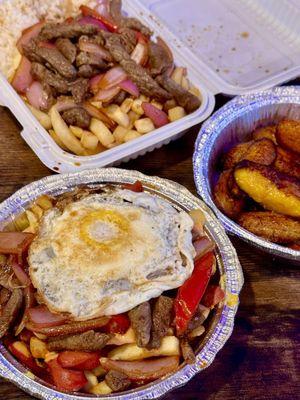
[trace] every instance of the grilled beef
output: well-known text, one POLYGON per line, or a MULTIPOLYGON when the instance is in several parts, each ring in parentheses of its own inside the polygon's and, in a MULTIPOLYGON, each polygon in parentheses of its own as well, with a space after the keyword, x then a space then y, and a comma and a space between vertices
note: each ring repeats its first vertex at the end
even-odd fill
POLYGON ((98 31, 97 27, 89 24, 87 25, 82 25, 77 22, 71 23, 49 23, 45 24, 38 36, 38 41, 45 41, 58 38, 74 38, 79 37, 82 35, 89 35, 96 34, 98 31))
POLYGON ((99 74, 100 72, 100 70, 96 67, 92 66, 88 64, 84 64, 86 65, 81 65, 78 70, 78 76, 85 78, 89 78, 94 77, 94 76, 99 74))
POLYGON ((81 51, 77 56, 76 59, 76 63, 77 67, 79 67, 83 65, 90 65, 98 68, 102 70, 106 70, 108 68, 108 64, 99 55, 85 52, 81 51))
POLYGON ((23 299, 22 289, 14 289, 9 299, 4 307, 3 306, 2 312, 0 318, 0 338, 2 338, 8 331, 10 326, 17 316, 18 313, 22 305, 23 299))
POLYGON ((173 64, 173 59, 163 46, 157 43, 155 43, 151 41, 149 44, 149 66, 150 72, 152 76, 156 76, 162 74, 168 70, 173 64))
POLYGON ((8 288, 2 287, 0 290, 0 308, 1 308, 6 304, 9 299, 11 294, 10 290, 6 289, 8 288))
POLYGON ((57 338, 53 338, 49 339, 47 346, 50 351, 72 350, 77 351, 97 351, 103 348, 111 338, 113 335, 109 334, 101 333, 91 330, 80 334, 76 334, 64 337, 57 338))
POLYGON ((157 77, 156 81, 174 97, 178 104, 184 108, 189 113, 195 111, 201 104, 200 99, 182 87, 178 84, 172 79, 165 74, 157 77))
POLYGON ((120 35, 121 41, 124 47, 128 53, 132 53, 137 43, 137 40, 136 31, 133 30, 129 28, 121 28, 120 30, 119 28, 118 34, 120 35))
POLYGON ((86 129, 89 127, 91 118, 89 114, 82 108, 76 107, 78 108, 73 108, 65 111, 62 113, 62 117, 68 125, 73 125, 81 128, 86 129))
POLYGON ((108 386, 115 392, 126 390, 130 385, 131 383, 130 379, 124 373, 117 371, 111 370, 105 375, 105 380, 108 386))
POLYGON ((35 79, 41 82, 45 82, 50 86, 55 89, 55 91, 61 94, 65 94, 69 92, 70 88, 69 87, 69 82, 58 74, 53 73, 53 72, 48 69, 43 65, 39 63, 33 62, 31 66, 31 73, 34 78, 35 79))
POLYGON ((180 339, 180 345, 182 353, 182 355, 186 363, 190 364, 194 364, 195 362, 195 355, 193 350, 187 339, 187 338, 184 337, 180 339))
POLYGON ((151 348, 159 348, 161 343, 161 339, 166 336, 168 329, 170 326, 172 318, 173 301, 174 300, 166 296, 161 295, 157 298, 153 308, 152 317, 152 334, 150 344, 146 347, 151 348))
POLYGON ((129 316, 131 323, 131 325, 135 333, 137 341, 137 345, 140 347, 146 347, 149 342, 150 338, 152 321, 151 320, 151 308, 149 302, 144 302, 130 311, 129 312, 129 316))
POLYGON ((67 38, 58 38, 56 41, 56 46, 58 49, 64 56, 69 62, 73 64, 75 60, 77 52, 76 46, 67 38))
POLYGON ((72 95, 74 99, 75 103, 79 104, 83 102, 86 98, 88 96, 89 90, 89 83, 88 79, 83 78, 79 78, 74 82, 73 82, 71 86, 70 85, 72 95))

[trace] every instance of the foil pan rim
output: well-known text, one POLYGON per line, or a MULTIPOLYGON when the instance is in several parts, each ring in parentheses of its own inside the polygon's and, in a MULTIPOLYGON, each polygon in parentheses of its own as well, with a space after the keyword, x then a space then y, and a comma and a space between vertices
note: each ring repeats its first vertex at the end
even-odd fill
POLYGON ((262 250, 277 256, 293 261, 299 262, 300 258, 300 252, 267 241, 255 235, 244 229, 221 212, 212 199, 207 171, 209 163, 209 154, 208 147, 211 148, 216 139, 222 131, 228 124, 244 114, 266 105, 275 104, 293 103, 300 104, 300 87, 296 86, 284 86, 262 91, 235 97, 213 114, 201 127, 194 146, 193 163, 194 180, 198 194, 203 200, 213 211, 225 228, 228 233, 236 236, 262 250))
MULTIPOLYGON (((139 178, 147 187, 155 189, 159 194, 167 197, 181 206, 189 209, 198 207, 202 209, 206 216, 208 229, 218 246, 224 274, 226 300, 219 319, 207 341, 196 357, 196 362, 192 365, 186 365, 178 371, 162 380, 138 390, 134 390, 120 394, 114 394, 97 398, 105 398, 116 400, 153 399, 161 397, 170 391, 185 384, 199 372, 208 367, 213 361, 217 353, 224 345, 230 336, 234 326, 234 319, 238 306, 238 297, 244 281, 242 269, 235 250, 223 228, 209 208, 199 199, 193 195, 184 187, 177 183, 162 178, 147 176, 137 171, 131 171, 114 168, 100 168, 76 173, 49 176, 26 186, 19 190, 0 205, 0 223, 21 208, 26 205, 40 194, 60 192, 70 189, 78 184, 114 182, 118 183, 133 182, 139 178)), ((63 399, 65 400, 96 399, 88 395, 65 394, 43 385, 29 375, 25 374, 6 358, 7 352, 2 344, 0 350, 0 375, 18 386, 30 394, 42 399, 53 400, 63 399)))

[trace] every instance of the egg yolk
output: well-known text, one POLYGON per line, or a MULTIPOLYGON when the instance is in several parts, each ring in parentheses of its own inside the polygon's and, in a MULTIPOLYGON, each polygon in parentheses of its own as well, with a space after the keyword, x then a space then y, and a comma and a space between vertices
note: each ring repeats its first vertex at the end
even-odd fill
POLYGON ((100 210, 87 214, 82 220, 80 226, 80 233, 81 237, 88 245, 93 246, 101 247, 103 251, 109 250, 123 240, 128 232, 129 228, 129 223, 126 218, 116 211, 108 210, 100 210))

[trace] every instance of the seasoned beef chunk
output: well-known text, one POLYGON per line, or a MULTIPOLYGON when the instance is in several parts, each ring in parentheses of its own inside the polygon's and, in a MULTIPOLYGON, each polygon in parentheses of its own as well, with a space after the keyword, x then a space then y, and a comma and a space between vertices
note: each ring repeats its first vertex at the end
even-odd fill
POLYGON ((149 66, 150 72, 152 76, 156 76, 161 74, 165 72, 168 68, 172 67, 173 63, 173 59, 169 54, 164 47, 157 43, 155 43, 151 41, 149 45, 149 66))
POLYGON ((143 94, 161 101, 172 98, 171 96, 167 91, 160 87, 156 81, 151 77, 145 69, 132 60, 122 44, 119 35, 113 34, 105 34, 106 42, 105 46, 109 51, 116 62, 120 64, 126 72, 130 78, 138 87, 143 94))
POLYGON ((55 102, 55 101, 52 89, 51 88, 48 83, 44 81, 42 84, 44 95, 46 101, 45 106, 40 109, 47 112, 52 106, 55 102))
POLYGON ((86 65, 81 65, 78 70, 78 75, 81 77, 86 78, 90 78, 100 73, 100 70, 96 67, 92 66, 88 64, 84 64, 86 65))
POLYGON ((67 110, 62 113, 62 117, 67 124, 77 126, 86 129, 89 127, 91 118, 89 114, 82 108, 73 108, 68 110, 67 110))
POLYGON ((136 32, 133 30, 129 28, 121 28, 118 32, 119 36, 120 34, 121 41, 124 47, 128 53, 132 53, 137 43, 137 39, 136 32))
POLYGON ((9 291, 7 288, 3 287, 0 290, 0 309, 6 304, 9 299, 11 295, 10 289, 9 291))
POLYGON ((45 41, 58 38, 74 38, 78 37, 82 35, 89 35, 96 34, 98 31, 97 27, 90 25, 82 25, 77 22, 71 23, 47 23, 42 29, 38 37, 38 41, 45 41))
POLYGON ((53 338, 49 339, 47 346, 50 351, 72 350, 85 351, 96 351, 102 349, 107 343, 111 339, 112 335, 110 334, 101 333, 91 330, 84 333, 71 335, 70 336, 53 338))
POLYGON ((98 55, 85 52, 81 52, 77 55, 76 59, 76 63, 77 67, 79 67, 83 65, 91 65, 103 70, 107 69, 108 68, 108 64, 98 55))
POLYGON ((78 104, 83 102, 87 96, 89 91, 89 83, 88 79, 82 78, 78 78, 71 86, 71 92, 75 102, 78 104))
POLYGON ((8 331, 10 326, 17 316, 18 313, 22 305, 23 299, 23 294, 21 289, 14 289, 9 299, 6 304, 3 308, 0 317, 0 338, 2 338, 8 331))
POLYGON ((157 298, 153 308, 152 317, 152 335, 150 343, 147 347, 150 348, 159 348, 161 343, 161 339, 166 336, 168 329, 170 326, 172 318, 173 301, 174 300, 166 296, 161 295, 157 298))
POLYGON ((127 93, 126 92, 122 90, 123 91, 121 91, 113 98, 112 102, 116 104, 121 105, 127 96, 127 93))
POLYGON ((146 347, 149 342, 150 338, 152 321, 151 320, 151 308, 149 302, 144 302, 130 311, 129 312, 129 316, 133 330, 134 330, 137 340, 137 345, 140 347, 146 347))
POLYGON ((33 62, 31 66, 31 73, 34 78, 35 79, 41 82, 45 82, 50 86, 55 89, 56 92, 63 94, 65 94, 69 92, 69 84, 67 80, 62 77, 58 74, 56 74, 46 68, 44 65, 37 63, 33 62))
POLYGON ((108 386, 115 392, 126 390, 130 385, 131 383, 130 379, 124 373, 117 371, 111 370, 105 375, 105 380, 108 386))
POLYGON ((209 314, 210 309, 206 307, 201 304, 199 304, 195 314, 194 315, 190 321, 188 326, 188 330, 191 331, 201 326, 202 326, 203 323, 207 318, 209 314))
POLYGON ((195 356, 194 352, 187 339, 187 338, 184 337, 180 339, 180 348, 181 346, 182 355, 187 364, 193 364, 195 361, 195 356))
POLYGON ((11 288, 17 287, 19 284, 19 282, 15 276, 11 266, 9 263, 5 263, 1 265, 0 266, 0 285, 9 290, 11 290, 11 288))
POLYGON ((67 38, 58 38, 56 41, 56 46, 58 49, 64 56, 69 62, 73 64, 75 60, 77 52, 76 46, 67 38))
POLYGON ((180 106, 184 107, 187 112, 190 113, 198 109, 201 104, 201 102, 199 98, 183 88, 172 79, 165 74, 157 77, 156 80, 158 83, 172 95, 180 106))

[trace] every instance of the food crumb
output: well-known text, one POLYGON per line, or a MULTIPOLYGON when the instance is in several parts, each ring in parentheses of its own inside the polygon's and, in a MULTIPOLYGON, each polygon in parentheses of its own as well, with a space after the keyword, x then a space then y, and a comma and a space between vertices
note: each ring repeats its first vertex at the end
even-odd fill
POLYGON ((74 162, 75 167, 76 166, 80 166, 82 164, 79 162, 74 162))
POLYGON ((59 171, 59 168, 57 167, 53 167, 53 170, 58 171, 59 171))
POLYGON ((234 47, 231 48, 232 51, 236 51, 236 48, 234 47))
POLYGON ((244 38, 248 38, 249 37, 249 33, 245 31, 241 33, 241 37, 244 38))

